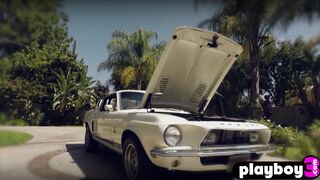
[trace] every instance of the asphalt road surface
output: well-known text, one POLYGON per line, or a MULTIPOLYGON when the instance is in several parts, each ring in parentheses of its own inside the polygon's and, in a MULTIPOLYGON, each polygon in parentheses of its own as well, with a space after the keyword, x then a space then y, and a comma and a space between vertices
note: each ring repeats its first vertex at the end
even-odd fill
MULTIPOLYGON (((0 180, 32 179, 94 179, 117 180, 126 179, 121 164, 121 156, 101 146, 99 151, 93 154, 89 154, 84 151, 84 144, 83 139, 85 131, 83 127, 0 127, 0 129, 5 129, 31 133, 34 136, 32 140, 23 145, 9 146, 0 148, 0 180)), ((161 171, 161 176, 157 175, 157 179, 173 179, 193 180, 225 179, 223 180, 233 179, 232 175, 224 172, 216 173, 188 173, 161 171)), ((264 156, 261 160, 283 160, 283 159, 264 156)))

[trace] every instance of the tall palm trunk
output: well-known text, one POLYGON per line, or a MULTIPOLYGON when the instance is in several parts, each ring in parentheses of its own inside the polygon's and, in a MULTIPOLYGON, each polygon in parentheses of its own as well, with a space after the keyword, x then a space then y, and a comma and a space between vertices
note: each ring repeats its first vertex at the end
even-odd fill
POLYGON ((138 82, 137 88, 138 90, 142 90, 142 79, 139 79, 138 82))
POLYGON ((250 54, 250 58, 251 78, 251 84, 250 101, 250 105, 252 108, 254 116, 259 116, 258 113, 260 106, 261 108, 259 101, 259 83, 260 77, 259 68, 260 52, 260 48, 261 48, 259 44, 260 37, 260 33, 259 28, 261 24, 261 20, 259 18, 249 19, 249 24, 250 28, 248 29, 250 33, 249 34, 248 39, 250 43, 249 54, 250 54))
POLYGON ((260 48, 256 39, 255 39, 252 44, 252 48, 250 53, 250 57, 251 75, 251 86, 250 101, 250 105, 254 107, 258 107, 259 105, 259 83, 260 79, 259 62, 260 52, 259 50, 260 48))
POLYGON ((319 85, 316 75, 312 75, 312 81, 314 88, 314 93, 315 101, 318 106, 319 102, 319 85))
POLYGON ((138 67, 137 68, 137 80, 136 78, 137 83, 136 86, 137 84, 137 89, 140 90, 142 90, 142 86, 143 76, 141 66, 140 66, 138 67))
POLYGON ((319 90, 319 83, 317 79, 317 75, 314 73, 312 73, 311 77, 314 89, 315 106, 315 113, 318 118, 320 116, 319 107, 320 99, 319 95, 320 97, 319 90))
POLYGON ((251 94, 250 101, 251 105, 256 107, 257 106, 259 105, 259 83, 260 79, 259 74, 259 68, 257 60, 253 59, 251 65, 251 81, 252 79, 251 88, 251 94))

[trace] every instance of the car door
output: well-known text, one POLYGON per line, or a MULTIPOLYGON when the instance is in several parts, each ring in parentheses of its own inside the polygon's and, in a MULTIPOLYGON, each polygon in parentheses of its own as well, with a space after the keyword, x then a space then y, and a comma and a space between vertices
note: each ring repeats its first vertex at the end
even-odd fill
POLYGON ((113 128, 111 123, 110 114, 110 109, 106 108, 109 107, 111 98, 115 97, 112 95, 110 95, 110 96, 104 99, 100 105, 98 110, 96 113, 97 128, 97 135, 98 137, 108 141, 112 141, 112 136, 113 128))
POLYGON ((120 92, 116 95, 118 95, 118 107, 119 111, 118 112, 113 114, 112 117, 112 123, 114 127, 114 130, 112 136, 113 142, 116 144, 121 144, 121 140, 123 132, 125 128, 129 122, 132 116, 132 112, 128 111, 130 109, 138 109, 141 102, 141 100, 144 94, 143 92, 139 92, 123 91, 125 92, 120 92))
POLYGON ((100 137, 98 130, 98 123, 97 118, 100 112, 100 107, 103 102, 103 99, 99 99, 96 106, 94 110, 94 114, 93 112, 91 117, 92 121, 91 123, 92 127, 92 134, 96 136, 100 137))
POLYGON ((109 115, 112 115, 110 116, 111 120, 111 124, 113 128, 112 135, 112 140, 115 146, 121 148, 121 138, 123 131, 124 125, 124 121, 126 116, 125 114, 127 113, 122 112, 120 107, 121 105, 121 99, 120 94, 122 93, 117 93, 117 102, 115 105, 115 107, 118 109, 109 115))
POLYGON ((117 93, 109 99, 108 104, 108 111, 107 109, 108 115, 108 125, 111 131, 111 141, 116 147, 121 148, 120 145, 119 136, 118 134, 123 132, 118 130, 122 129, 117 127, 121 126, 123 120, 123 116, 121 111, 118 110, 120 110, 119 103, 119 93, 117 93))

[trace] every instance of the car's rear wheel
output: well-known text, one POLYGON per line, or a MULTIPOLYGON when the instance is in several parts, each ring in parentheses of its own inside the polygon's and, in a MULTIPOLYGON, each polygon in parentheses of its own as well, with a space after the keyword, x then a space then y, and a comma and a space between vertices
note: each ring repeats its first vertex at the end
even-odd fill
POLYGON ((124 142, 122 157, 123 161, 123 165, 128 179, 132 180, 149 179, 149 177, 153 174, 151 173, 155 173, 155 168, 148 158, 142 146, 139 141, 135 138, 131 137, 128 137, 124 142))
POLYGON ((93 138, 90 130, 88 126, 86 127, 85 138, 85 148, 86 152, 90 152, 88 153, 95 152, 98 148, 98 144, 93 138))

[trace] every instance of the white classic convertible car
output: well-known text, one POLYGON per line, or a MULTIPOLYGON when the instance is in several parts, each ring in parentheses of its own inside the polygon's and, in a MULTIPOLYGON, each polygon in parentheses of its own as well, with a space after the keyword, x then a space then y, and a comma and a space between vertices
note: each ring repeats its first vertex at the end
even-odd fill
POLYGON ((170 170, 193 171, 207 171, 228 170, 236 162, 242 160, 254 160, 260 158, 263 154, 274 150, 269 144, 271 131, 265 126, 252 121, 214 116, 205 116, 203 113, 229 69, 242 51, 242 47, 236 43, 220 34, 206 30, 189 27, 178 27, 168 42, 148 86, 146 91, 126 90, 118 91, 99 101, 95 109, 88 111, 85 116, 84 123, 86 128, 85 141, 85 147, 87 152, 95 151, 99 143, 122 154, 125 171, 129 179, 142 179, 148 176, 156 166, 170 170))

